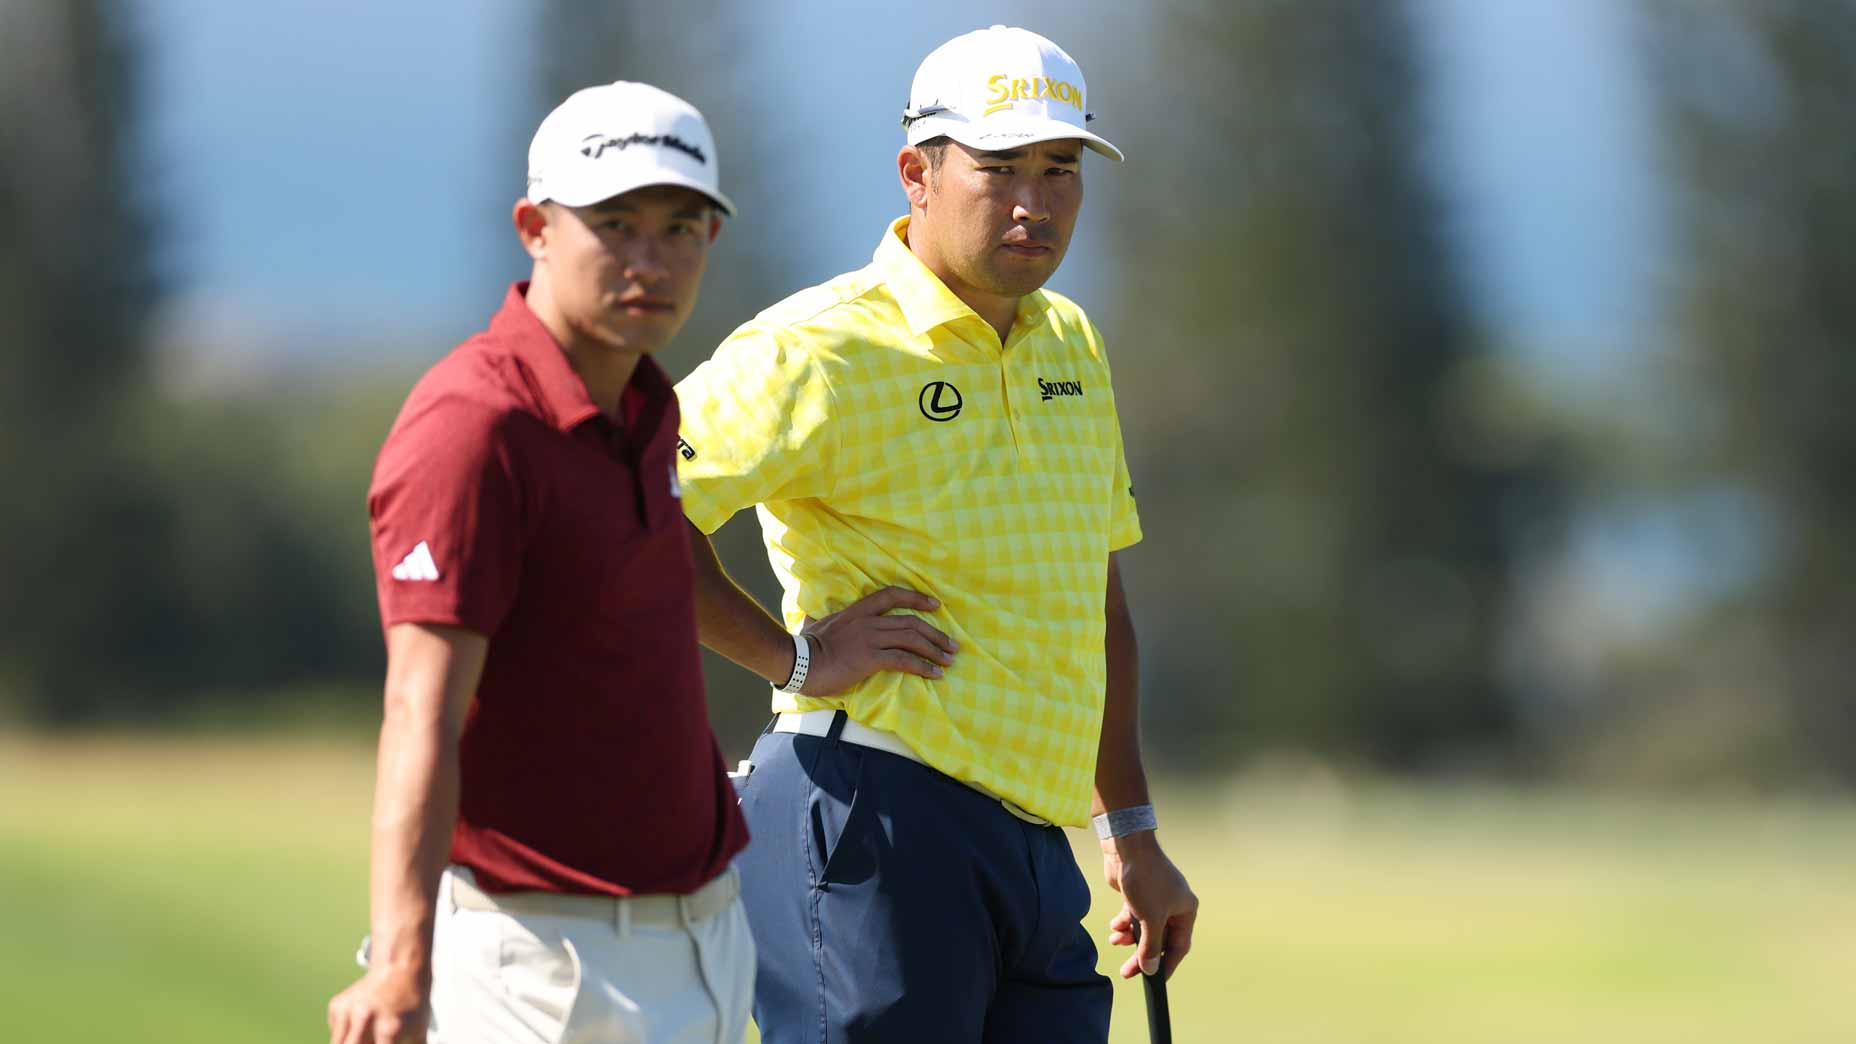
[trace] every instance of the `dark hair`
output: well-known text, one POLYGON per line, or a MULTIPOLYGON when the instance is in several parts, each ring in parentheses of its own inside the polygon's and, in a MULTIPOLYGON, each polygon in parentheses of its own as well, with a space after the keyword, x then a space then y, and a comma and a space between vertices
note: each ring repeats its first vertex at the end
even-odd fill
POLYGON ((916 146, 925 158, 927 167, 931 174, 937 174, 943 161, 945 152, 951 140, 947 135, 941 135, 923 141, 916 146))

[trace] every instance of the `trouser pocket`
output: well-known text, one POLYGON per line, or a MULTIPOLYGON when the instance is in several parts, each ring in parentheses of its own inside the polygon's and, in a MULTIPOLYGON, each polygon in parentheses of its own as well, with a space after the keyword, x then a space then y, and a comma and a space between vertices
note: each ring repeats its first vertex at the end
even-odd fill
POLYGON ((869 844, 864 829, 863 795, 867 758, 858 747, 828 741, 812 762, 810 791, 806 806, 805 834, 814 884, 831 883, 853 883, 868 876, 873 866, 868 854, 869 844))
POLYGON ((576 948, 544 918, 519 918, 500 911, 459 910, 441 902, 435 936, 431 1041, 448 1044, 557 1044, 569 1038, 568 1029, 582 985, 582 969, 576 948))
POLYGON ((493 913, 501 921, 498 954, 498 983, 510 1013, 531 1031, 535 1040, 556 1044, 565 1039, 582 983, 584 970, 577 950, 570 939, 550 925, 551 918, 525 918, 493 913))

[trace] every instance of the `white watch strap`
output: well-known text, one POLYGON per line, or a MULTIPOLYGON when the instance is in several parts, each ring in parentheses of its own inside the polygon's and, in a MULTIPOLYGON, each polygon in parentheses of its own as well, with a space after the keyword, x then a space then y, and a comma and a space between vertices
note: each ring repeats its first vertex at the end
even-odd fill
POLYGON ((807 678, 810 662, 810 644, 804 633, 796 633, 792 635, 795 651, 795 660, 792 673, 786 683, 778 688, 780 692, 790 694, 799 694, 807 678))
POLYGON ((1157 830, 1157 820, 1153 804, 1145 804, 1111 811, 1092 818, 1092 824, 1099 839, 1104 841, 1138 832, 1157 830))

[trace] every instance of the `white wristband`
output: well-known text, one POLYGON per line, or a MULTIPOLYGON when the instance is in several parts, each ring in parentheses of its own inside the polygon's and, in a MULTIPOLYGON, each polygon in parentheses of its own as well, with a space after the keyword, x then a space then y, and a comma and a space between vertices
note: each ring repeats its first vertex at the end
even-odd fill
POLYGON ((1111 811, 1092 817, 1092 824, 1099 839, 1108 840, 1143 831, 1157 830, 1157 820, 1154 808, 1150 803, 1111 811))
POLYGON ((796 633, 792 635, 795 651, 795 660, 792 673, 786 683, 779 687, 780 692, 790 694, 798 694, 806 681, 810 662, 810 644, 804 633, 796 633))

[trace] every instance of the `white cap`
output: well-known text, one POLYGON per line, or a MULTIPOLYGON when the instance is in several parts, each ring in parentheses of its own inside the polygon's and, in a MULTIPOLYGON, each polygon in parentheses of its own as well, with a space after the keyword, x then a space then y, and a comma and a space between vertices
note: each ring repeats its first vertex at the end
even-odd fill
POLYGON ((718 157, 713 137, 700 111, 678 97, 645 83, 621 81, 580 90, 569 96, 542 121, 529 147, 528 198, 536 204, 550 199, 568 206, 587 206, 638 188, 659 185, 684 186, 707 195, 726 214, 733 217, 736 208, 719 189, 718 157))
POLYGON ((1086 87, 1079 65, 1053 42, 1028 30, 996 25, 954 38, 930 53, 917 68, 903 120, 911 146, 944 135, 977 150, 1000 151, 1036 142, 1073 138, 1118 162, 1124 156, 1114 145, 1084 128, 1092 117, 1085 106, 1086 87))

